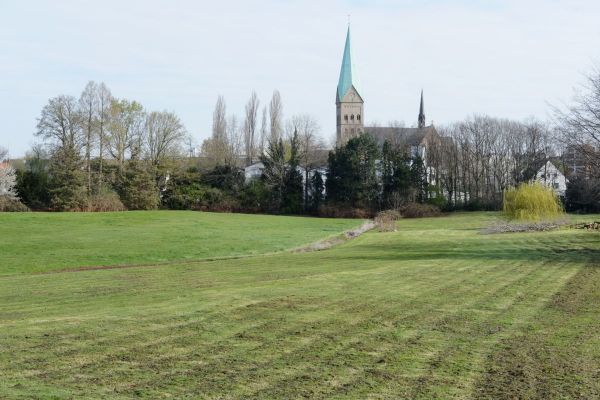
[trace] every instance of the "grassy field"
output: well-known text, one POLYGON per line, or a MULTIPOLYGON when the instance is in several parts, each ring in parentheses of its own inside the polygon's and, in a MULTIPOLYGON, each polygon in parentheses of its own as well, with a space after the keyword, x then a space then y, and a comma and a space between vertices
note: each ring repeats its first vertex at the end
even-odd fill
MULTIPOLYGON (((398 233, 371 232, 326 251, 307 253, 280 253, 240 258, 158 266, 42 274, 20 273, 18 261, 0 281, 0 398, 139 398, 278 399, 310 398, 405 399, 507 399, 600 398, 600 234, 578 230, 492 235, 479 235, 479 230, 493 222, 497 214, 483 213, 398 222, 398 233)), ((320 226, 321 237, 347 226, 320 226)), ((196 254, 181 243, 181 252, 205 258, 210 252, 196 254)), ((25 256, 23 270, 32 271, 32 259, 25 256)), ((323 220, 306 220, 305 224, 321 224, 323 220)), ((226 237, 226 233, 215 233, 212 237, 226 237)), ((63 254, 65 264, 74 263, 63 254)))
POLYGON ((281 217, 261 215, 228 214, 189 212, 157 211, 151 212, 102 213, 0 213, 0 223, 3 233, 0 243, 0 274, 49 271, 86 266, 95 266, 156 263, 259 254, 281 251, 312 242, 358 225, 362 221, 337 219, 320 219, 296 217, 281 217))

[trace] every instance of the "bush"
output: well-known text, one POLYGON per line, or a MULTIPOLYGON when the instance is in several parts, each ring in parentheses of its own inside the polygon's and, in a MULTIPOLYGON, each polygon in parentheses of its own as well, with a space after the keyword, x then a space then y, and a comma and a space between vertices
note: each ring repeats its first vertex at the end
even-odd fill
POLYGON ((417 218, 432 217, 436 217, 441 215, 441 211, 437 206, 429 204, 412 203, 408 203, 400 209, 400 214, 405 218, 417 218))
POLYGON ((318 210, 318 216, 322 217, 335 218, 347 218, 364 219, 373 218, 374 214, 372 210, 360 208, 354 208, 343 205, 331 204, 326 204, 320 206, 318 210))
POLYGON ((193 183, 186 185, 174 185, 170 186, 163 199, 163 203, 170 209, 183 210, 204 210, 218 208, 223 199, 223 194, 219 189, 208 187, 198 183, 193 183))
POLYGON ((0 212, 20 212, 29 211, 29 208, 19 201, 18 199, 4 195, 0 195, 0 212))
POLYGON ((538 183, 523 183, 516 188, 512 188, 505 191, 503 209, 505 214, 509 219, 535 221, 554 219, 563 214, 563 209, 559 199, 552 189, 538 183))
POLYGON ((396 210, 385 210, 378 213, 374 220, 374 221, 380 232, 392 232, 396 230, 396 221, 401 218, 401 214, 396 210))
POLYGON ((117 193, 109 190, 105 190, 100 193, 92 195, 89 200, 88 211, 95 212, 123 211, 126 211, 127 209, 123 204, 120 199, 117 193))
POLYGON ((242 209, 247 212, 260 212, 266 209, 269 201, 269 191, 262 180, 258 179, 253 179, 242 189, 240 196, 240 201, 242 209))

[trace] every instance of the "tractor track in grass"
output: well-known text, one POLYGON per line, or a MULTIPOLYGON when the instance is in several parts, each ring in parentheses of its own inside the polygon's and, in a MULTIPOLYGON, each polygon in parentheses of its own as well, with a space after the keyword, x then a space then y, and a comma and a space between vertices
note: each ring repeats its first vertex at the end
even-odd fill
POLYGON ((560 398, 585 399, 600 398, 600 352, 597 345, 600 341, 600 270, 600 264, 592 263, 584 267, 559 290, 526 328, 499 343, 495 351, 489 355, 486 368, 473 393, 474 398, 485 399, 539 399, 560 398), (578 327, 567 334, 561 328, 566 325, 578 327))

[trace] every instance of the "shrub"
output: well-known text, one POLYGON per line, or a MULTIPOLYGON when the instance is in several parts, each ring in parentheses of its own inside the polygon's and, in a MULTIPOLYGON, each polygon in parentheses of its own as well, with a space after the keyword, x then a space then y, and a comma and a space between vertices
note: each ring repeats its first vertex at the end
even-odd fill
POLYGON ((380 232, 392 232, 396 230, 396 221, 401 218, 401 214, 396 210, 385 210, 378 213, 374 220, 375 223, 380 232))
POLYGON ((0 195, 0 212, 20 212, 29 211, 29 208, 22 203, 16 198, 4 195, 0 195))
POLYGON ((337 218, 348 218, 365 219, 372 218, 374 215, 372 211, 368 209, 358 208, 354 208, 343 205, 332 203, 334 204, 325 204, 320 206, 318 210, 318 216, 322 217, 337 218))
POLYGON ((208 187, 198 183, 192 183, 187 185, 171 185, 165 194, 163 202, 169 209, 188 210, 204 210, 218 208, 223 199, 223 194, 219 189, 208 187))
POLYGON ((563 209, 559 199, 552 189, 538 183, 523 183, 516 188, 512 188, 505 191, 503 209, 506 216, 510 219, 534 221, 553 219, 557 218, 563 214, 563 209))
POLYGON ((88 211, 95 212, 122 211, 126 211, 127 209, 121 201, 117 193, 113 191, 109 190, 105 190, 97 194, 92 195, 89 200, 88 211))
POLYGON ((399 210, 403 218, 417 218, 432 217, 436 217, 441 215, 441 211, 437 206, 429 204, 412 203, 408 203, 399 210))
POLYGON ((240 196, 240 201, 242 209, 247 212, 259 212, 266 209, 269 199, 269 191, 264 182, 259 179, 252 179, 242 190, 240 196))

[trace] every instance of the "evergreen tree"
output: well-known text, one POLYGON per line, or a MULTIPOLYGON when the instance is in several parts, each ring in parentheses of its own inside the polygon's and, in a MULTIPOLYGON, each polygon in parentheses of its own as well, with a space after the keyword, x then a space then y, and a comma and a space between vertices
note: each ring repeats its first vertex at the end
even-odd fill
POLYGON ((303 206, 303 180, 302 175, 299 169, 300 158, 299 153, 299 141, 297 131, 295 130, 290 142, 290 158, 287 164, 283 197, 282 211, 285 213, 301 213, 303 206))
POLYGON ((376 172, 376 161, 379 157, 379 152, 377 144, 369 134, 363 134, 358 137, 350 139, 344 147, 338 149, 334 152, 330 152, 328 162, 329 168, 326 185, 327 189, 327 200, 356 207, 372 208, 376 206, 379 193, 379 187, 376 172))
POLYGON ((427 199, 427 190, 428 186, 427 179, 427 175, 423 160, 418 154, 412 158, 412 163, 410 169, 410 182, 415 194, 415 200, 420 203, 424 203, 427 199))
POLYGON ((130 210, 149 210, 156 209, 160 202, 159 192, 154 175, 144 166, 142 161, 136 160, 130 160, 124 173, 121 177, 120 182, 119 194, 124 205, 130 210))
POLYGON ((64 146, 56 149, 52 155, 49 168, 50 178, 50 186, 49 193, 51 201, 51 205, 54 209, 63 211, 74 210, 83 210, 87 208, 88 202, 86 182, 86 177, 83 168, 83 163, 79 154, 73 146, 64 146))
POLYGON ((273 138, 269 141, 265 154, 261 156, 261 160, 264 165, 264 169, 261 178, 268 193, 268 200, 265 208, 269 210, 277 212, 281 210, 285 188, 286 180, 286 172, 285 151, 282 138, 273 138))
POLYGON ((318 210, 323 201, 323 195, 324 185, 322 175, 319 171, 315 171, 311 178, 310 185, 310 209, 314 210, 318 210))
POLYGON ((393 147, 386 139, 383 146, 381 164, 382 190, 383 207, 392 207, 396 206, 398 202, 406 200, 410 186, 410 171, 409 160, 406 156, 404 151, 393 147))
POLYGON ((44 158, 36 151, 32 156, 27 159, 25 163, 25 169, 18 172, 17 181, 17 190, 22 201, 29 207, 33 209, 44 209, 49 207, 51 202, 49 190, 50 179, 48 171, 48 160, 44 158))

